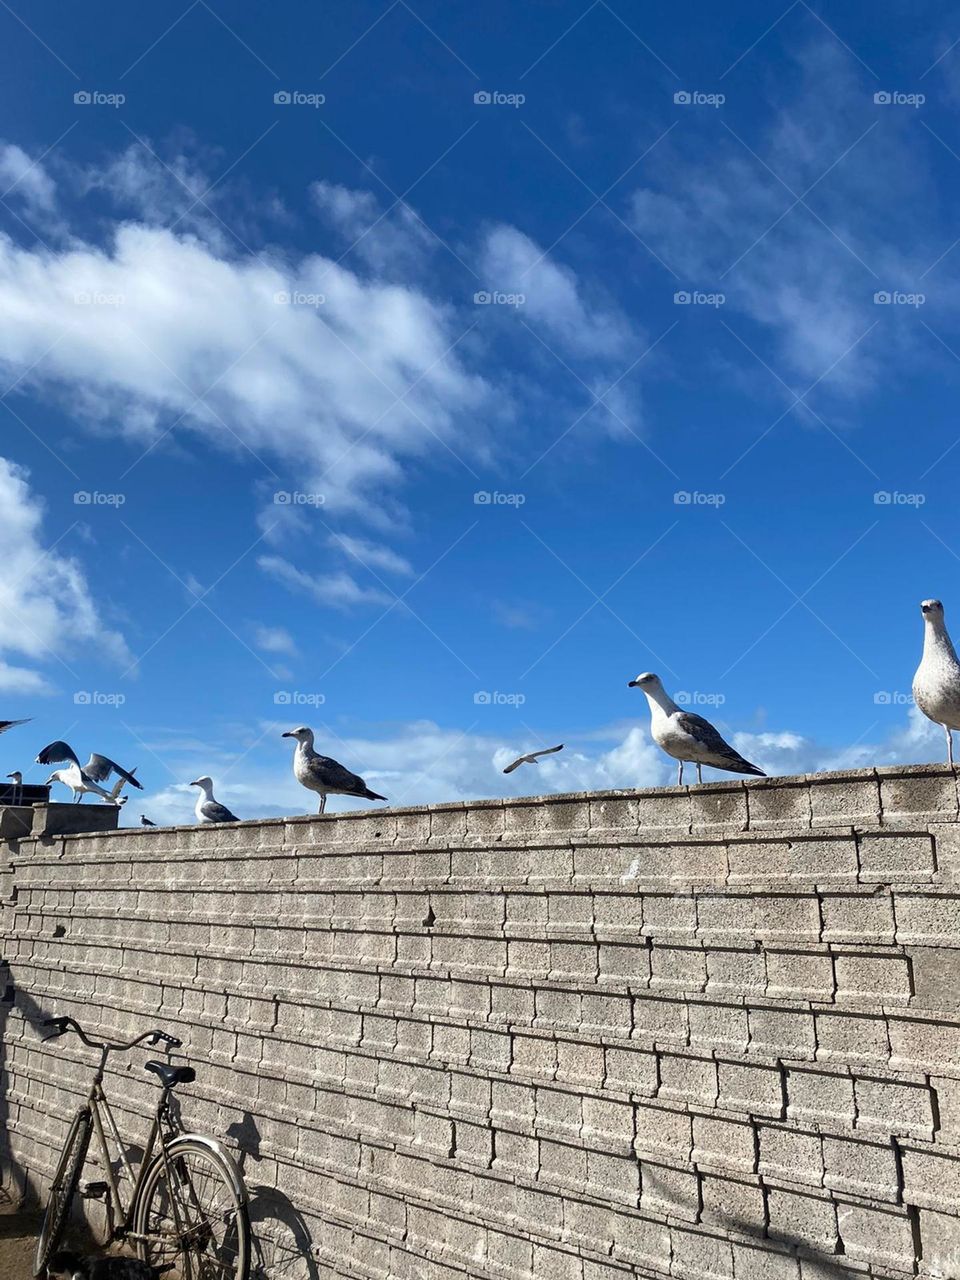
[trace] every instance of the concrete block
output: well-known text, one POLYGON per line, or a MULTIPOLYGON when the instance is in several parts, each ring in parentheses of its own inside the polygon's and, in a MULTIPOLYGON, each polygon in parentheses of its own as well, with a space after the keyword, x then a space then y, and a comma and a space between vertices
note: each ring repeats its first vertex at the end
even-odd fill
POLYGON ((768 778, 745 787, 748 812, 748 829, 753 830, 799 830, 810 826, 812 814, 810 799, 810 787, 806 778, 768 778))
POLYGON ((880 798, 879 781, 874 770, 866 769, 811 777, 810 797, 813 826, 837 826, 855 823, 865 825, 878 823, 880 819, 880 798))
POLYGON ((886 1065, 890 1059, 891 1051, 887 1023, 883 1017, 864 1015, 824 1013, 818 1012, 815 1016, 817 1045, 816 1056, 819 1061, 847 1062, 858 1066, 865 1063, 886 1065))
POLYGON ((805 1011, 764 1008, 750 1008, 748 1016, 750 1053, 772 1058, 792 1060, 812 1059, 816 1056, 817 1045, 813 1014, 805 1011))
POLYGON ((691 805, 687 788, 683 787, 646 788, 638 798, 638 828, 642 836, 647 831, 661 833, 668 832, 689 833, 692 821, 691 805))
POLYGON ((650 949, 650 989, 683 992, 697 992, 705 990, 707 979, 706 956, 701 947, 678 947, 658 943, 650 949))
POLYGON ((633 1038, 661 1045, 686 1045, 689 1039, 688 1007, 683 1001, 657 998, 643 994, 633 996, 633 1038))
POLYGON ((692 831, 697 832, 717 828, 727 831, 746 831, 748 820, 746 790, 740 779, 727 782, 701 785, 689 788, 689 797, 692 831))
POLYGON ((910 962, 903 955, 851 953, 835 955, 835 964, 838 1001, 857 1002, 873 1005, 905 1004, 910 1001, 913 991, 910 962))
POLYGON ((606 1075, 601 1077, 601 1082, 605 1088, 637 1096, 652 1096, 658 1088, 658 1056, 654 1052, 607 1046, 606 1051, 606 1075))
POLYGON ((734 1280, 733 1261, 733 1248, 728 1242, 710 1234, 688 1230, 675 1229, 672 1233, 673 1254, 671 1274, 681 1280, 734 1280))
POLYGON ((646 945, 602 943, 599 948, 599 972, 598 981, 603 982, 611 982, 637 987, 646 987, 650 980, 650 953, 646 945))
MULTIPOLYGON (((857 1112, 857 1128, 869 1133, 932 1137, 935 1127, 932 1092, 927 1084, 920 1085, 897 1080, 888 1080, 859 1076, 854 1083, 857 1112)), ((941 1127, 943 1122, 941 1107, 941 1127)))
POLYGON ((877 769, 881 792, 882 820, 884 824, 922 824, 926 821, 956 821, 958 813, 958 800, 956 776, 948 765, 932 765, 914 766, 885 766, 877 769))
POLYGON ((718 1064, 719 1092, 719 1106, 727 1110, 744 1112, 750 1115, 782 1117, 784 1110, 783 1076, 779 1069, 720 1060, 718 1064))
POLYGON ((800 1262, 794 1255, 777 1251, 767 1246, 761 1247, 752 1247, 745 1244, 733 1243, 734 1271, 736 1280, 800 1280, 800 1262))
POLYGON ((945 1153, 941 1154, 918 1148, 904 1146, 901 1150, 903 1181, 903 1198, 906 1203, 938 1211, 947 1209, 960 1214, 960 1157, 945 1153))
MULTIPOLYGON (((669 1269, 671 1254, 670 1231, 664 1224, 647 1220, 634 1214, 618 1214, 614 1216, 613 1257, 628 1263, 665 1272, 669 1269)), ((622 1280, 623 1273, 618 1271, 602 1280, 622 1280)), ((584 1280, 588 1280, 589 1274, 586 1270, 584 1280)))
POLYGON ((912 968, 914 1003, 917 1007, 933 1010, 960 1009, 960 950, 951 946, 910 948, 908 954, 912 968))
POLYGON ((859 861, 859 877, 861 882, 893 884, 901 882, 914 882, 932 879, 935 869, 932 837, 928 834, 862 833, 857 838, 859 861))
POLYGON ((914 894, 906 892, 899 892, 894 895, 894 902, 897 926, 896 931, 896 941, 907 944, 912 943, 927 946, 955 946, 960 938, 960 894, 914 894))
POLYGON ((713 1058, 684 1057, 666 1054, 660 1057, 660 1085, 657 1097, 710 1107, 716 1106, 718 1092, 717 1065, 713 1058))
POLYGON ((822 938, 824 942, 841 942, 862 944, 877 943, 893 943, 896 931, 891 894, 878 889, 872 893, 848 894, 825 892, 821 894, 822 938))
POLYGON ((829 1254, 836 1253, 839 1241, 836 1207, 832 1200, 780 1189, 770 1188, 767 1199, 769 1218, 768 1232, 772 1240, 779 1240, 829 1254))
POLYGON ((765 950, 766 972, 766 995, 771 997, 822 1002, 829 1002, 833 999, 835 986, 833 956, 822 952, 805 950, 781 950, 769 947, 765 950))
POLYGON ((667 1216, 689 1222, 697 1222, 700 1212, 700 1180, 695 1173, 658 1164, 645 1159, 640 1161, 640 1206, 643 1212, 667 1216))
POLYGON ((754 950, 709 948, 706 952, 707 970, 707 991, 712 995, 762 994, 766 983, 766 967, 763 951, 758 947, 754 950))
POLYGON ((920 1274, 933 1280, 953 1280, 960 1272, 960 1216, 921 1209, 918 1216, 921 1260, 920 1274))
POLYGON ((749 1039, 747 1012, 744 1008, 731 1004, 691 1003, 689 1007, 690 1045, 699 1049, 709 1048, 729 1054, 743 1053, 746 1049, 749 1039))
POLYGON ((915 1257, 914 1232, 910 1218, 903 1212, 887 1212, 861 1205, 844 1205, 838 1213, 840 1234, 845 1255, 854 1260, 865 1262, 877 1267, 890 1267, 902 1272, 912 1273, 915 1257))
POLYGON ((759 1162, 758 1171, 762 1176, 790 1182, 797 1182, 815 1186, 823 1186, 824 1162, 821 1137, 818 1133, 762 1123, 757 1130, 759 1142, 759 1162))
POLYGON ((658 1163, 689 1163, 693 1141, 691 1116, 683 1111, 643 1103, 635 1105, 635 1146, 638 1157, 647 1157, 658 1163))
POLYGON ((740 1235, 755 1235, 761 1238, 765 1232, 765 1202, 763 1189, 756 1183, 709 1175, 702 1177, 702 1206, 700 1222, 721 1232, 734 1232, 740 1235))
POLYGON ((693 1147, 692 1158, 699 1168, 714 1168, 739 1173, 753 1173, 757 1171, 757 1139, 755 1127, 750 1123, 716 1118, 705 1115, 693 1115, 693 1147))
POLYGON ((899 1176, 895 1151, 891 1142, 877 1143, 823 1136, 824 1185, 834 1190, 894 1203, 899 1200, 899 1176))
POLYGON ((941 1071, 945 1063, 960 1062, 960 1026, 953 1022, 947 1023, 917 1019, 894 1017, 888 1021, 891 1049, 891 1065, 897 1069, 941 1071))
POLYGON ((658 940, 679 942, 693 937, 697 929, 697 901, 692 895, 671 894, 643 894, 643 934, 658 940))

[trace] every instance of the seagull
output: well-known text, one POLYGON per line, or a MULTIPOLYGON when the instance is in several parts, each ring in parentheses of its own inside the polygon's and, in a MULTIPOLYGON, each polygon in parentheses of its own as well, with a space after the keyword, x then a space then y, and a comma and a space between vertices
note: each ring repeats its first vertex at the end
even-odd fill
POLYGON ((296 738, 298 744, 294 756, 293 770, 295 778, 305 787, 321 795, 318 813, 324 813, 327 794, 343 795, 375 800, 387 800, 387 798, 370 790, 362 779, 331 758, 319 754, 313 749, 314 733, 312 729, 302 726, 284 733, 280 736, 296 738))
POLYGON ((65 742, 57 740, 43 749, 37 756, 37 763, 45 764, 69 762, 68 769, 56 771, 47 779, 47 785, 57 780, 73 790, 75 802, 79 803, 85 793, 96 794, 111 803, 120 805, 126 800, 118 796, 123 784, 128 783, 140 789, 144 789, 132 772, 127 771, 105 756, 93 753, 85 765, 81 766, 73 749, 65 742), (98 785, 109 778, 112 773, 118 774, 118 780, 111 792, 98 785))
POLYGON ((29 722, 29 717, 28 719, 6 720, 0 720, 0 733, 2 733, 13 727, 29 722))
POLYGON ((157 823, 155 823, 145 816, 146 815, 140 814, 140 820, 141 826, 148 827, 155 827, 157 823))
POLYGON ((12 780, 13 785, 11 789, 13 794, 13 803, 17 805, 22 798, 21 791, 23 778, 21 771, 14 771, 5 776, 12 780))
POLYGON ((759 768, 749 762, 727 743, 713 725, 701 716, 681 709, 667 694, 659 677, 651 673, 643 673, 628 683, 628 687, 640 687, 647 699, 651 714, 651 732, 655 742, 668 754, 679 761, 677 785, 682 785, 684 761, 696 764, 698 782, 702 781, 701 767, 705 764, 723 770, 760 776, 767 776, 759 768))
POLYGON ((202 823, 220 823, 241 821, 228 808, 217 801, 213 795, 213 782, 209 776, 203 775, 189 785, 201 788, 201 794, 198 798, 195 808, 195 813, 198 821, 202 823))
POLYGON ((556 753, 563 749, 564 743, 554 747, 536 751, 520 756, 502 770, 505 775, 515 770, 524 763, 535 764, 538 758, 545 755, 556 753))
POLYGON ((939 600, 929 599, 921 602, 921 610, 924 620, 924 642, 921 660, 913 679, 913 695, 918 708, 930 719, 944 728, 947 744, 947 762, 953 766, 952 730, 960 729, 960 664, 945 626, 943 605, 939 600))

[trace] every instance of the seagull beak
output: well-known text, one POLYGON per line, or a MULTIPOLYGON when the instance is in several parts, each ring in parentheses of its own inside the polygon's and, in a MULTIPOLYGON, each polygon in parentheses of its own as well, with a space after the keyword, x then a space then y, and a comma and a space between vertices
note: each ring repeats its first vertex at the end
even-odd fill
POLYGON ((199 785, 199 782, 195 780, 188 785, 192 786, 196 786, 199 785))
POLYGON ((281 737, 287 738, 296 736, 294 734, 288 731, 286 731, 281 734, 281 737))
POLYGON ((631 680, 628 684, 628 687, 632 688, 633 687, 637 687, 639 682, 635 680, 631 680))

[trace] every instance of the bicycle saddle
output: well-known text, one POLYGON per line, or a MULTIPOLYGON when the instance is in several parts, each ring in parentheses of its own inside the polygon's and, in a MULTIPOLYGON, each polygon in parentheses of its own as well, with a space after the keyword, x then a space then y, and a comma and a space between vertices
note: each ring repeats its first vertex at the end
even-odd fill
POLYGON ((165 1088, 169 1089, 180 1083, 187 1084, 195 1081, 196 1075, 194 1068, 183 1066, 177 1066, 152 1060, 145 1063, 145 1069, 157 1075, 165 1088))

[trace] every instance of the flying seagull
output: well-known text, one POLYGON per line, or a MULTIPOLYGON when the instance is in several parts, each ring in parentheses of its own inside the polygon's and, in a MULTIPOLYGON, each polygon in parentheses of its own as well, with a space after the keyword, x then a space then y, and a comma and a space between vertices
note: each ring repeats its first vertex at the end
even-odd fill
POLYGON ((374 800, 384 800, 388 799, 370 790, 362 779, 331 758, 321 755, 314 750, 314 734, 311 728, 302 726, 291 731, 285 732, 280 736, 296 738, 298 744, 294 754, 293 772, 296 779, 306 788, 319 794, 321 798, 318 813, 324 813, 327 794, 343 795, 374 800))
POLYGON ((29 718, 27 719, 5 720, 0 720, 0 733, 6 732, 10 728, 29 722, 29 718))
POLYGON ((217 801, 213 794, 213 782, 209 776, 203 775, 189 785, 201 788, 201 794, 198 798, 195 808, 195 813, 198 821, 202 823, 220 823, 241 821, 228 808, 217 801))
POLYGON ((684 761, 696 764, 698 782, 702 781, 701 765, 738 773, 766 776, 760 769, 746 760, 726 742, 714 726, 701 716, 681 709, 667 694, 659 677, 651 673, 643 673, 628 683, 628 687, 639 687, 646 696, 651 714, 651 732, 655 741, 666 753, 679 761, 677 785, 682 785, 684 761))
POLYGON ((47 782, 59 781, 73 790, 75 802, 79 803, 85 793, 97 794, 110 803, 123 804, 125 799, 118 796, 122 786, 128 783, 142 790, 142 785, 134 776, 133 772, 125 770, 107 757, 93 753, 85 765, 81 767, 77 755, 67 743, 57 740, 43 749, 37 756, 37 763, 45 764, 69 762, 69 768, 53 772, 47 782), (114 772, 119 779, 110 792, 99 784, 108 779, 114 772))
POLYGON ((520 756, 502 770, 504 774, 511 773, 524 763, 535 764, 539 757, 559 752, 563 749, 564 743, 554 747, 536 751, 520 756))
POLYGON ((153 827, 157 825, 143 814, 142 813, 140 816, 140 822, 142 826, 147 827, 153 827))
POLYGON ((913 696, 918 707, 928 718, 942 726, 946 735, 948 764, 953 765, 952 731, 960 728, 960 664, 945 625, 943 605, 938 599, 923 600, 920 606, 924 621, 924 640, 921 660, 913 679, 913 696))

